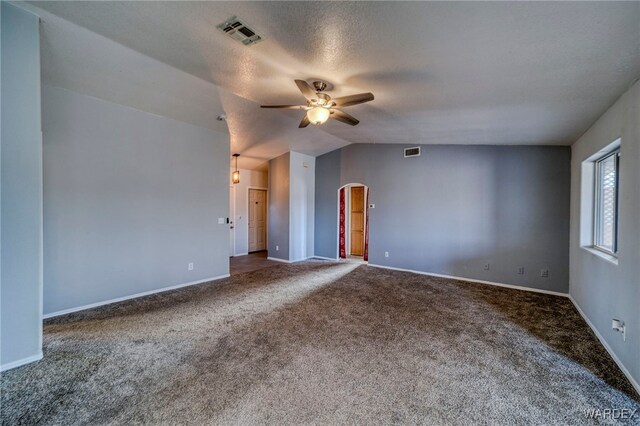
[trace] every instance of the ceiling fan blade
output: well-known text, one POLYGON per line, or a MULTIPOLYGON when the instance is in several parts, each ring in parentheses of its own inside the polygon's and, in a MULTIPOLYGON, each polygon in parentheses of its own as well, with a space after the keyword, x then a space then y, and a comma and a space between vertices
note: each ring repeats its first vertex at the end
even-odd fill
POLYGON ((308 114, 305 114, 302 120, 299 125, 299 128, 303 128, 307 127, 310 123, 310 121, 307 115, 308 114))
POLYGON ((331 113, 330 118, 332 118, 347 124, 354 126, 358 124, 360 120, 358 120, 349 114, 345 112, 338 109, 331 109, 331 113))
POLYGON ((264 108, 271 108, 290 109, 295 109, 295 110, 307 108, 303 105, 262 105, 259 107, 264 108))
POLYGON ((318 99, 316 92, 311 85, 309 85, 306 81, 302 80, 295 80, 295 82, 299 89, 305 97, 305 98, 309 100, 313 100, 318 99))
POLYGON ((358 104, 368 102, 374 100, 374 95, 371 93, 360 93, 362 94, 357 94, 335 98, 331 100, 339 107, 344 107, 358 104))

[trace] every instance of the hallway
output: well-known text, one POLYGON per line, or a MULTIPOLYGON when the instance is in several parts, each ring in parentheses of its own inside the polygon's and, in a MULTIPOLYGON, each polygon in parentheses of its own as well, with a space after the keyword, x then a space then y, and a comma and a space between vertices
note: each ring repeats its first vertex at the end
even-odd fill
POLYGON ((249 272, 277 265, 280 262, 273 261, 267 259, 268 251, 258 251, 260 252, 251 253, 247 255, 232 257, 230 259, 230 275, 232 276, 241 273, 249 272))

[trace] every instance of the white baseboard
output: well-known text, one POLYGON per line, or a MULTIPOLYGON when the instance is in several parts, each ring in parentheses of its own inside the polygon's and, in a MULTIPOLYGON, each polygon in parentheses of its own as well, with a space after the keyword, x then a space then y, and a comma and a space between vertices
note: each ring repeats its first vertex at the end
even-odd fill
POLYGON ((337 258, 333 258, 321 256, 313 256, 312 258, 320 259, 325 260, 336 261, 336 262, 340 260, 337 258))
POLYGON ((640 395, 640 386, 617 356, 613 350, 601 334, 593 324, 582 310, 575 300, 569 294, 569 298, 580 314, 584 320, 592 330, 600 342, 623 373, 631 383, 635 389, 640 395))
POLYGON ((291 261, 274 257, 267 257, 267 260, 270 260, 280 262, 287 263, 291 263, 291 261))
POLYGON ((43 353, 39 352, 38 354, 18 360, 0 365, 0 371, 4 371, 18 367, 27 364, 43 359, 43 353))
POLYGON ((408 269, 379 265, 368 263, 369 266, 380 268, 414 273, 424 275, 470 282, 490 285, 508 288, 525 291, 547 294, 564 297, 569 297, 568 293, 563 293, 552 291, 521 286, 514 285, 495 282, 448 275, 427 272, 408 269))
POLYGON ((248 252, 245 252, 241 253, 237 253, 232 256, 235 257, 244 256, 249 254, 248 252))
POLYGON ((269 260, 286 263, 292 263, 299 262, 314 258, 314 256, 310 256, 310 257, 301 258, 301 259, 292 260, 288 260, 272 257, 267 257, 267 260, 269 260))
POLYGON ((43 319, 45 319, 76 312, 101 306, 124 301, 150 295, 160 293, 185 287, 204 283, 229 277, 231 274, 225 274, 223 275, 204 279, 162 288, 145 292, 138 293, 131 295, 98 302, 81 306, 66 309, 43 315, 43 319))

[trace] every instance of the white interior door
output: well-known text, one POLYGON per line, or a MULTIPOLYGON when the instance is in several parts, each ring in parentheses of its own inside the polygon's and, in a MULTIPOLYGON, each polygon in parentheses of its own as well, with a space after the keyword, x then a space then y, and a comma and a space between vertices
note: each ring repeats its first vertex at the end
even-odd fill
POLYGON ((235 255, 235 226, 234 222, 235 216, 235 187, 231 185, 229 193, 230 194, 229 203, 229 228, 230 232, 229 237, 229 256, 231 257, 235 255))
POLYGON ((251 189, 249 191, 249 224, 248 228, 249 236, 249 252, 266 250, 266 209, 267 199, 265 190, 251 189))

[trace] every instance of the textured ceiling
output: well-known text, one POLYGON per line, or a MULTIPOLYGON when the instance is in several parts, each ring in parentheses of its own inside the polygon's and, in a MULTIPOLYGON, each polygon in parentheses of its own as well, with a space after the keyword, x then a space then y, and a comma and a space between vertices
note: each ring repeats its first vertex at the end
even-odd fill
POLYGON ((33 2, 42 9, 150 57, 136 60, 92 48, 88 39, 110 42, 96 36, 74 37, 69 29, 65 40, 63 24, 43 23, 43 47, 48 51, 43 62, 43 78, 53 84, 105 98, 108 91, 119 94, 115 100, 131 106, 136 101, 117 74, 120 66, 139 76, 138 86, 151 85, 142 75, 168 82, 159 97, 172 98, 191 92, 195 98, 173 99, 161 114, 215 128, 209 121, 223 110, 227 113, 232 149, 254 159, 243 167, 257 167, 262 161, 292 149, 315 156, 350 143, 569 144, 576 140, 640 74, 640 2, 494 2, 447 2, 441 3, 389 2, 33 2), (350 107, 347 111, 362 121, 356 128, 332 121, 322 126, 297 129, 301 111, 260 110, 259 103, 298 103, 303 100, 292 79, 309 79, 315 77, 326 79, 335 86, 334 96, 371 90, 377 98, 371 103, 350 107), (266 39, 248 48, 222 34, 214 26, 236 14, 266 39), (96 64, 92 73, 73 65, 88 61, 86 55, 96 64), (151 58, 185 72, 165 69, 157 77, 153 72, 162 65, 151 58))

